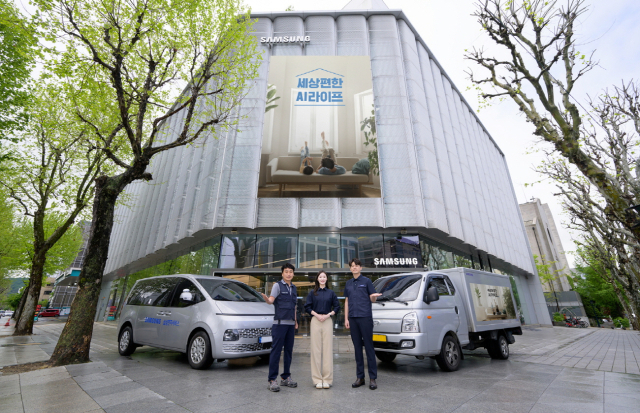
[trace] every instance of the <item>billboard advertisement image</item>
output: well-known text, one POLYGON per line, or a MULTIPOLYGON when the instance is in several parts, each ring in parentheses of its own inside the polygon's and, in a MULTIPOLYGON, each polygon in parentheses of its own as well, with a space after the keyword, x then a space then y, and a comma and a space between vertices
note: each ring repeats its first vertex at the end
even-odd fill
POLYGON ((470 283, 470 291, 472 296, 476 318, 477 322, 499 320, 516 319, 516 312, 511 293, 510 287, 505 287, 482 284, 470 283))
POLYGON ((380 186, 373 91, 370 60, 369 56, 271 56, 270 61, 260 171, 259 197, 381 197, 380 186))

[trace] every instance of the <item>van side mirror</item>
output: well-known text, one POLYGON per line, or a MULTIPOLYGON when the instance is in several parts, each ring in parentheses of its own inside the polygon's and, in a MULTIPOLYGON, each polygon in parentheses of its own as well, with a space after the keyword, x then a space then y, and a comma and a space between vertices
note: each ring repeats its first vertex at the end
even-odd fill
POLYGON ((436 287, 434 286, 430 286, 427 290, 424 301, 428 304, 429 304, 434 301, 438 301, 439 299, 439 295, 436 287))
POLYGON ((194 298, 193 294, 188 290, 190 289, 184 289, 179 298, 180 300, 181 301, 189 303, 193 303, 194 299, 194 298))

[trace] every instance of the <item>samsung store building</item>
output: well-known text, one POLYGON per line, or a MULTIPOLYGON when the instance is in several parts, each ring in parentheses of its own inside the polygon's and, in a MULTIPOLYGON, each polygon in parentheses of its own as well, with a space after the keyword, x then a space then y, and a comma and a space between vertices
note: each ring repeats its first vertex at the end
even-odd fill
MULTIPOLYGON (((127 189, 128 205, 118 206, 96 319, 117 319, 125 297, 137 279, 158 275, 192 273, 237 279, 262 292, 270 292, 272 284, 280 279, 280 267, 289 261, 297 268, 294 280, 303 301, 320 269, 329 272, 329 286, 341 297, 344 285, 351 276, 346 263, 353 257, 363 261, 363 274, 374 279, 386 274, 463 266, 510 275, 521 319, 527 324, 551 324, 504 155, 401 10, 389 10, 381 0, 353 0, 340 11, 296 11, 253 14, 255 39, 263 56, 259 77, 242 103, 241 112, 248 116, 241 131, 233 131, 202 146, 183 147, 159 154, 150 167, 155 181, 132 183, 127 189)), ((308 332, 308 319, 300 312, 300 334, 308 332)), ((337 334, 343 333, 343 317, 337 317, 337 334)))

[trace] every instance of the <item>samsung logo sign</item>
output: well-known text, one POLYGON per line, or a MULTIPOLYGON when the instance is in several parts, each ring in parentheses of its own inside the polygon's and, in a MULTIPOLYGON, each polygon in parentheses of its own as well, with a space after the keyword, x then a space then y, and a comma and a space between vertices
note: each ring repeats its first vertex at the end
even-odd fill
POLYGON ((306 43, 310 42, 310 36, 282 36, 280 37, 261 37, 260 40, 261 43, 273 44, 278 43, 306 43))
POLYGON ((374 265, 418 265, 418 258, 374 258, 374 265))

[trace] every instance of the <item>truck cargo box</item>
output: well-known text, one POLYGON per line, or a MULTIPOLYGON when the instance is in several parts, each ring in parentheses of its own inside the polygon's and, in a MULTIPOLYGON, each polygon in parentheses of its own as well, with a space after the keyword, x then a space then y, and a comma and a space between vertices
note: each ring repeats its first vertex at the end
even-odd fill
POLYGON ((520 319, 509 276, 465 268, 449 269, 441 270, 437 272, 446 274, 451 278, 455 286, 461 289, 463 301, 466 308, 468 327, 469 332, 480 332, 510 328, 521 327, 520 319))

